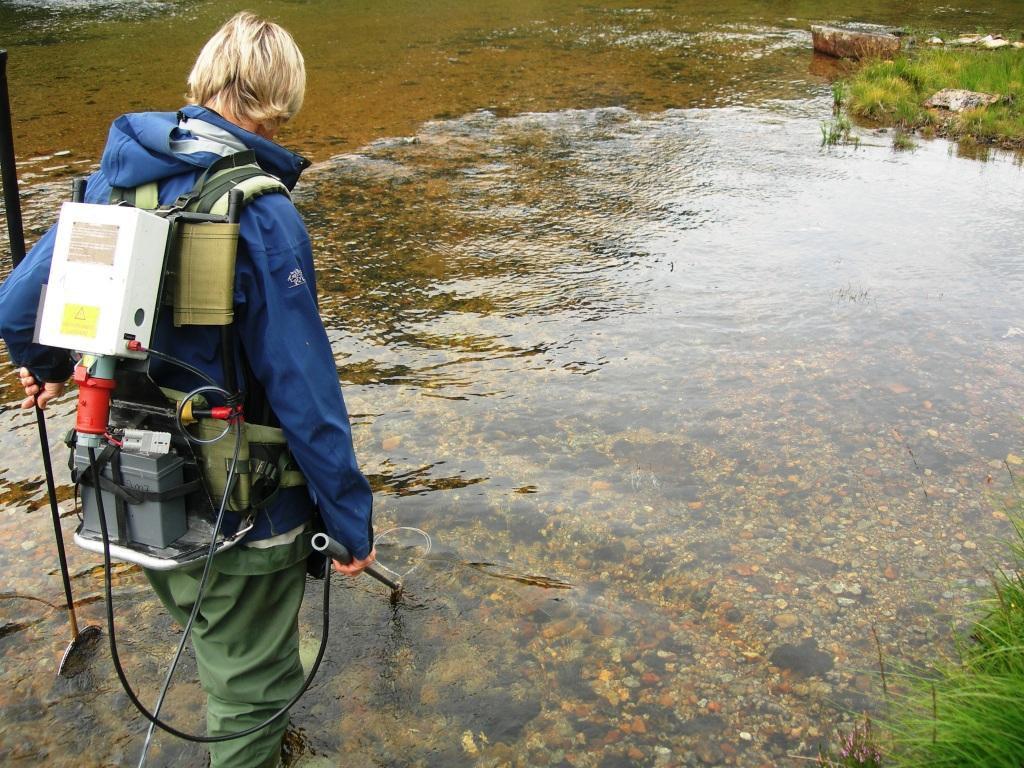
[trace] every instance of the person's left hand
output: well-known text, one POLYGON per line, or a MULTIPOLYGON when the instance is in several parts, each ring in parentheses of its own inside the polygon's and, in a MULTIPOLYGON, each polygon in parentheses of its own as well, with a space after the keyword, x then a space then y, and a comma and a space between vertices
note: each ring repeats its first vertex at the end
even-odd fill
POLYGON ((23 367, 18 370, 19 381, 26 395, 26 399, 19 405, 23 409, 31 409, 37 403, 40 409, 45 409, 48 402, 62 394, 65 387, 64 382, 44 382, 41 388, 32 373, 27 368, 23 367))

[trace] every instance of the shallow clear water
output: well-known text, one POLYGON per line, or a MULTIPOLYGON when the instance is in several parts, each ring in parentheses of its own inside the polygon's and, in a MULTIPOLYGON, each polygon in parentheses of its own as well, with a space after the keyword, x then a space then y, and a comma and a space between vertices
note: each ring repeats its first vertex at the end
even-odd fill
MULTIPOLYGON (((448 3, 423 11, 414 5, 261 4, 294 27, 311 63, 310 104, 285 140, 318 159, 296 196, 317 247, 322 309, 351 411, 359 456, 376 489, 378 528, 419 525, 435 540, 432 554, 408 579, 408 596, 394 608, 372 581, 336 581, 329 653, 317 683, 293 713, 292 752, 381 766, 795 765, 812 755, 835 721, 878 704, 876 632, 884 654, 918 661, 945 652, 978 582, 1000 558, 1010 473, 1021 463, 1021 344, 1021 168, 1013 156, 967 159, 940 141, 897 155, 886 135, 863 130, 860 148, 819 149, 819 123, 829 117, 828 69, 810 56, 808 21, 847 19, 999 30, 1010 25, 1010 3, 941 9, 922 3, 795 3, 770 14, 760 3, 662 4, 655 7, 448 3)), ((5 764, 102 765, 136 761, 145 727, 118 688, 105 649, 73 685, 52 678, 67 637, 61 601, 31 417, 15 410, 17 395, 10 376, 3 383, 0 537, 5 540, 0 749, 5 764)), ((38 68, 38 45, 12 48, 12 84, 20 130, 29 229, 44 227, 76 161, 87 167, 104 123, 126 104, 123 89, 100 87, 103 110, 53 98, 83 85, 38 68)), ((110 63, 112 45, 147 44, 180 15, 212 29, 224 6, 149 4, 134 21, 83 18, 44 2, 5 7, 0 29, 30 13, 47 29, 75 31, 53 53, 110 63)), ((136 571, 121 568, 116 578, 122 652, 136 685, 153 697, 178 636, 136 571)), ((101 576, 92 557, 71 548, 82 623, 102 619, 101 576)), ((166 710, 178 723, 199 729, 202 702, 189 661, 166 710)), ((201 750, 160 737, 151 765, 202 762, 201 750)), ((303 616, 310 648, 319 634, 319 584, 313 584, 303 616)), ((173 108, 182 76, 163 75, 151 105, 173 108)), ((74 403, 65 399, 50 418, 53 443, 69 425, 74 403)), ((152 74, 163 49, 137 65, 152 74)))

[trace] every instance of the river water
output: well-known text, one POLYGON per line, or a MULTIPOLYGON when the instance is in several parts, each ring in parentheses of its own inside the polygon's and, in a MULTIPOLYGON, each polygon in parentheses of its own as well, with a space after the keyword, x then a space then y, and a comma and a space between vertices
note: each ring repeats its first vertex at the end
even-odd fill
MULTIPOLYGON (((1017 3, 821 2, 500 3, 496 2, 248 3, 291 27, 306 53, 311 79, 306 109, 282 140, 316 160, 296 194, 317 249, 322 310, 353 419, 357 453, 375 488, 377 529, 415 525, 431 534, 434 549, 407 579, 407 596, 394 607, 373 581, 336 579, 328 657, 311 691, 294 710, 286 765, 299 756, 377 766, 769 766, 805 764, 838 723, 883 707, 877 660, 919 662, 952 651, 951 635, 1001 558, 1022 446, 1021 171, 1019 159, 994 152, 980 161, 939 140, 896 154, 887 135, 862 127, 859 147, 819 148, 837 65, 811 56, 810 22, 860 20, 956 31, 1011 29, 1017 3)), ((235 3, 25 1, 0 4, 0 34, 10 50, 11 87, 29 240, 48 227, 71 176, 91 168, 108 122, 122 110, 177 107, 191 55, 235 3)), ((136 762, 145 726, 120 690, 104 647, 78 679, 54 682, 54 670, 68 637, 31 415, 18 411, 13 375, 4 374, 0 410, 0 561, 6 573, 0 599, 0 759, 6 765, 113 765, 136 762)), ((133 683, 152 700, 179 635, 133 568, 115 573, 120 648, 133 683)), ((102 575, 95 558, 71 546, 73 585, 82 624, 102 622, 102 575)), ((181 728, 202 729, 202 698, 187 660, 165 711, 181 728)), ((149 765, 204 764, 202 749, 159 736, 149 765)), ((307 652, 319 638, 319 583, 311 583, 302 621, 307 652)), ((52 443, 71 424, 74 399, 64 398, 49 417, 52 443)), ((75 528, 71 487, 60 486, 66 536, 75 528)))

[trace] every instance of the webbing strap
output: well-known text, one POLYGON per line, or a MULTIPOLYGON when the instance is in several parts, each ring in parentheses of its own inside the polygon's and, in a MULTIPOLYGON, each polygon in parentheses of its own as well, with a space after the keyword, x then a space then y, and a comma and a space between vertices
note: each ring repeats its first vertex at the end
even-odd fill
MULTIPOLYGON (((244 204, 264 194, 273 193, 282 193, 290 197, 287 187, 278 179, 258 166, 254 150, 247 150, 222 157, 206 169, 197 180, 190 191, 178 197, 173 207, 200 213, 222 215, 227 213, 227 194, 234 188, 242 189, 244 204)), ((109 200, 111 204, 126 203, 138 208, 155 211, 159 206, 159 182, 153 181, 134 188, 112 187, 109 200)))
POLYGON ((190 191, 177 199, 174 206, 201 213, 224 214, 227 208, 227 193, 237 187, 241 187, 245 204, 256 197, 269 192, 279 192, 289 195, 288 190, 282 182, 262 169, 257 163, 254 151, 248 150, 220 158, 215 162, 199 177, 190 191), (251 183, 258 179, 259 183, 251 183))
POLYGON ((100 473, 99 480, 101 489, 110 493, 118 500, 126 504, 135 505, 148 501, 166 501, 182 497, 202 489, 201 480, 188 481, 168 490, 158 491, 143 490, 126 486, 118 476, 121 472, 117 465, 119 452, 115 451, 101 453, 94 463, 72 470, 72 481, 77 485, 92 486, 92 473, 94 465, 100 473), (109 478, 102 472, 107 465, 111 466, 111 474, 115 477, 109 478))
POLYGON ((158 183, 154 181, 136 188, 135 191, 135 207, 142 208, 148 210, 155 210, 159 205, 159 192, 158 183))
POLYGON ((188 209, 200 196, 205 186, 210 178, 223 171, 247 165, 256 165, 255 153, 252 149, 222 157, 209 166, 199 177, 190 191, 180 196, 175 203, 176 208, 188 209))
POLYGON ((134 207, 149 210, 155 210, 159 205, 159 189, 157 181, 153 181, 133 188, 112 187, 109 201, 111 204, 126 203, 134 207))
POLYGON ((229 170, 210 178, 195 204, 195 212, 225 215, 227 208, 227 194, 237 187, 243 192, 243 199, 246 203, 263 194, 280 191, 287 195, 287 190, 281 182, 267 174, 257 166, 247 166, 229 170))

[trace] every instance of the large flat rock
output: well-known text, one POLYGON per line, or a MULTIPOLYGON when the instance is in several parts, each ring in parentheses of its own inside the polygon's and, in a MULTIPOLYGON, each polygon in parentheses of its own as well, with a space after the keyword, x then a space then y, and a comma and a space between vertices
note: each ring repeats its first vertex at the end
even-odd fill
POLYGON ((868 29, 822 25, 811 25, 813 47, 816 52, 838 58, 858 59, 869 58, 891 58, 900 51, 900 37, 881 29, 868 29))

